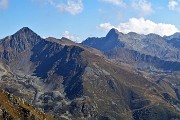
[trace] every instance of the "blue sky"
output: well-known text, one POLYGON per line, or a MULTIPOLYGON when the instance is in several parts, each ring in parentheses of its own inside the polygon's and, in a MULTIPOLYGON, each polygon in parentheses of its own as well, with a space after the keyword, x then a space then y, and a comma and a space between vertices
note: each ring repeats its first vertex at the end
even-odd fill
POLYGON ((60 38, 64 36, 78 42, 92 36, 98 37, 105 36, 108 31, 113 27, 124 33, 127 33, 133 31, 142 34, 156 33, 162 36, 165 35, 169 35, 179 31, 180 29, 180 23, 178 22, 180 18, 180 0, 17 0, 0 0, 0 38, 4 38, 5 36, 10 35, 14 33, 21 28, 26 26, 30 28, 41 36, 46 37, 52 36, 53 37, 60 38))

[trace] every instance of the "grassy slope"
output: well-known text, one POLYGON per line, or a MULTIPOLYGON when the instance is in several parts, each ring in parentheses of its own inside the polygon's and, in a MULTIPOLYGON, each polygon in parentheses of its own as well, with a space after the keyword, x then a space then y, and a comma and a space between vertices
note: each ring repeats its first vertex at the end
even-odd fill
MULTIPOLYGON (((12 119, 16 120, 18 119, 22 120, 27 119, 25 120, 30 120, 34 119, 41 120, 47 119, 48 120, 54 120, 54 118, 50 115, 45 114, 34 108, 28 104, 26 103, 22 100, 15 96, 11 95, 8 93, 2 90, 0 90, 0 97, 1 95, 0 104, 0 108, 6 111, 12 119), (27 111, 30 112, 29 116, 26 116, 25 114, 27 111)), ((2 118, 2 116, 0 116, 1 120, 2 118)))
POLYGON ((87 58, 89 63, 88 66, 94 70, 93 75, 84 74, 84 78, 85 80, 84 85, 86 95, 90 96, 90 97, 95 104, 98 114, 103 115, 101 116, 106 116, 111 119, 115 118, 116 119, 140 119, 151 120, 156 119, 154 120, 162 119, 167 120, 171 118, 180 118, 180 113, 169 103, 165 101, 162 95, 163 90, 164 89, 141 76, 134 73, 130 70, 126 70, 120 66, 113 63, 98 56, 85 52, 82 54, 87 58), (111 75, 106 75, 101 72, 97 72, 105 70, 111 75))

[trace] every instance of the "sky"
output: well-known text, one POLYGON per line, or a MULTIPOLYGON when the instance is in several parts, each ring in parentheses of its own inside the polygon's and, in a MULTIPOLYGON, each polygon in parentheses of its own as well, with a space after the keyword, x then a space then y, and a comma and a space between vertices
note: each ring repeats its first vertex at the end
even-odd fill
POLYGON ((89 37, 101 37, 106 35, 111 28, 115 28, 121 32, 125 33, 132 32, 136 32, 140 34, 145 34, 154 33, 158 34, 162 36, 167 35, 171 35, 176 32, 180 32, 180 0, 0 0, 0 39, 13 34, 17 31, 23 27, 28 27, 38 34, 43 38, 50 37, 55 37, 57 38, 66 37, 74 41, 79 42, 89 37))

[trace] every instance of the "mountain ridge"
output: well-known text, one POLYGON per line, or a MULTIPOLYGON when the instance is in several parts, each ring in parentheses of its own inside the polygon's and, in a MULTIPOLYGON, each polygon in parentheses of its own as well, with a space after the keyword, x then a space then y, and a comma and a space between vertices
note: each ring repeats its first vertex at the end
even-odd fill
MULTIPOLYGON (((172 42, 174 40, 169 40, 169 42, 163 37, 160 36, 156 34, 153 34, 143 35, 132 32, 125 34, 121 33, 114 29, 111 29, 105 37, 99 38, 89 38, 82 42, 82 45, 86 45, 100 50, 106 54, 109 51, 113 51, 113 49, 121 49, 133 51, 135 52, 153 57, 156 57, 164 61, 180 62, 179 56, 180 54, 180 50, 176 47, 178 45, 172 42), (117 37, 115 38, 112 37, 112 38, 107 37, 108 34, 109 37, 111 33, 113 37, 115 33, 117 37), (118 42, 114 42, 115 39, 118 42), (120 46, 117 44, 121 44, 120 46)), ((122 56, 125 57, 127 56, 122 56)), ((121 59, 123 58, 118 58, 121 59)))
MULTIPOLYGON (((52 38, 43 39, 33 32, 29 31, 25 28, 16 33, 14 37, 4 39, 0 42, 1 50, 0 52, 1 56, 0 67, 0 88, 5 90, 12 94, 24 99, 28 103, 48 114, 50 113, 55 116, 55 119, 97 119, 101 120, 108 119, 120 119, 129 120, 133 119, 137 120, 146 118, 146 120, 156 119, 157 118, 166 120, 180 118, 178 107, 180 103, 174 94, 171 89, 165 89, 166 84, 159 85, 165 80, 161 80, 163 76, 152 77, 150 73, 143 73, 131 67, 127 67, 123 64, 116 63, 113 60, 106 57, 100 51, 93 48, 87 47, 80 44, 74 43, 64 38, 60 39, 52 38), (157 78, 160 84, 156 84, 157 78), (15 40, 15 43, 10 43, 15 40)), ((110 36, 110 38, 115 38, 115 44, 118 39, 117 36, 110 36)), ((119 46, 123 49, 121 42, 117 47, 119 46)), ((175 86, 176 92, 178 95, 178 90, 175 86)))

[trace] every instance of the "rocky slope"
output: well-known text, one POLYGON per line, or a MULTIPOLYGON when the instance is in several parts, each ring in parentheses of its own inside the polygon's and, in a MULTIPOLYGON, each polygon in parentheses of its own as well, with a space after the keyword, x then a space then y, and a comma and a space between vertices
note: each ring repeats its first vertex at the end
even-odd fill
MULTIPOLYGON (((173 97, 168 97, 170 96, 163 93, 162 95, 165 97, 166 101, 167 100, 171 103, 177 103, 173 101, 176 99, 178 102, 180 99, 180 91, 179 82, 180 72, 179 52, 180 50, 178 44, 179 46, 180 34, 178 33, 173 34, 175 35, 161 37, 155 34, 144 35, 140 35, 136 33, 130 32, 132 33, 124 34, 119 32, 115 29, 113 29, 109 31, 109 33, 105 36, 107 37, 97 38, 89 38, 83 42, 82 43, 83 45, 93 47, 100 50, 110 59, 119 65, 120 64, 128 64, 124 67, 130 66, 129 65, 133 67, 137 73, 143 76, 148 79, 153 83, 157 85, 161 88, 162 88, 173 97)), ((176 107, 179 106, 178 104, 176 107)))
POLYGON ((0 104, 0 120, 18 120, 16 119, 21 120, 42 120, 46 119, 50 120, 54 120, 54 118, 52 116, 44 114, 44 113, 38 110, 26 103, 21 99, 3 90, 0 90, 0 97, 1 95, 0 104))
MULTIPOLYGON (((59 39, 51 38, 43 39, 27 27, 23 28, 13 35, 0 40, 0 84, 0 88, 19 97, 24 99, 27 103, 32 104, 35 108, 54 115, 56 119, 97 119, 101 120, 108 119, 120 119, 127 120, 136 119, 134 120, 144 119, 148 120, 157 119, 161 120, 180 119, 179 108, 180 102, 170 90, 166 90, 165 84, 163 87, 152 80, 158 79, 151 77, 151 74, 143 74, 135 69, 124 64, 119 65, 111 60, 104 57, 100 51, 74 43, 65 38, 59 39)), ((116 47, 124 47, 124 43, 119 43, 116 47)), ((117 36, 109 36, 111 39, 117 36)), ((178 95, 178 90, 176 87, 176 92, 178 95)), ((111 45, 108 49, 113 48, 111 45)), ((161 80, 159 83, 163 83, 161 80)))
POLYGON ((108 58, 113 59, 120 63, 125 63, 133 65, 133 67, 145 70, 158 71, 180 71, 180 62, 174 61, 170 61, 161 59, 155 56, 147 55, 148 54, 143 54, 139 52, 132 50, 130 50, 126 48, 115 48, 105 52, 104 53, 108 58))
POLYGON ((164 36, 164 39, 166 39, 166 41, 176 48, 178 48, 179 50, 180 46, 180 33, 176 33, 170 36, 164 36))
POLYGON ((180 49, 178 49, 178 39, 180 38, 177 32, 175 35, 162 37, 158 35, 154 34, 142 35, 135 33, 131 32, 127 34, 124 34, 120 32, 115 29, 111 29, 108 34, 104 37, 100 38, 89 38, 82 42, 82 44, 88 46, 101 50, 107 56, 111 59, 115 59, 132 65, 138 67, 136 68, 146 69, 150 68, 160 70, 176 71, 179 70, 180 63, 180 59, 179 57, 180 53, 180 49), (141 63, 145 64, 145 66, 142 66, 141 63))

